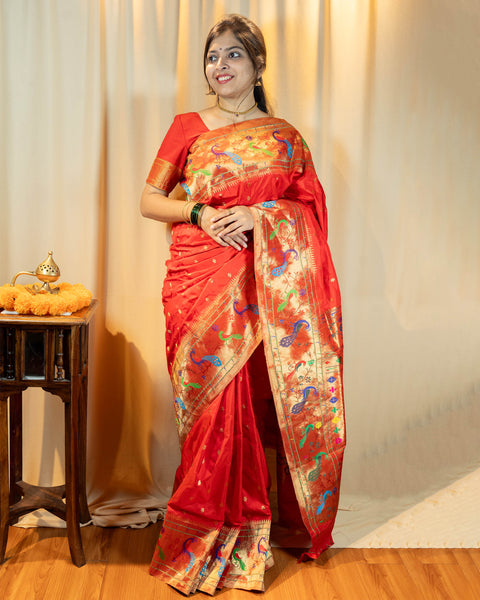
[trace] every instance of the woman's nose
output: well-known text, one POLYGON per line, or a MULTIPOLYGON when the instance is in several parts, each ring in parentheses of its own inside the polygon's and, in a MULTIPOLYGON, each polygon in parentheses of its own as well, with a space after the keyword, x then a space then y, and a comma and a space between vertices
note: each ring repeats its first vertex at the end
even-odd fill
POLYGON ((228 66, 225 58, 219 57, 217 61, 217 69, 223 69, 227 67, 228 66))

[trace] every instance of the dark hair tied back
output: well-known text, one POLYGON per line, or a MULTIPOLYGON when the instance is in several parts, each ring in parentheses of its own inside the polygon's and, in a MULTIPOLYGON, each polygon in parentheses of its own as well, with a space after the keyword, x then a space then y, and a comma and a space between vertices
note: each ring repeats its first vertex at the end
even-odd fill
POLYGON ((263 35, 261 31, 257 25, 245 17, 235 14, 227 16, 214 25, 208 34, 206 39, 204 53, 204 74, 206 68, 208 51, 213 40, 227 31, 231 31, 238 41, 243 45, 255 68, 257 75, 257 81, 254 88, 254 97, 260 109, 271 116, 274 115, 269 105, 261 76, 266 66, 266 48, 263 35))

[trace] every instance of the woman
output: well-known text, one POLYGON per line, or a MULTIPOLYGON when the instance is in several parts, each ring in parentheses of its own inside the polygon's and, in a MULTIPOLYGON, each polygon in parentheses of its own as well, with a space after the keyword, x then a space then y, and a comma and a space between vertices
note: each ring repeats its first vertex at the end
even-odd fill
POLYGON ((150 572, 186 594, 197 590, 213 594, 218 587, 237 587, 249 590, 263 590, 264 571, 273 564, 269 543, 271 515, 269 496, 270 481, 263 447, 276 446, 279 521, 291 530, 309 532, 311 547, 301 559, 315 558, 332 543, 331 533, 336 510, 345 437, 342 388, 342 335, 339 290, 327 243, 327 218, 322 187, 318 181, 306 143, 292 125, 269 115, 262 79, 267 59, 263 37, 257 26, 243 16, 231 15, 215 25, 205 41, 204 73, 217 104, 202 111, 177 116, 163 142, 148 177, 140 206, 144 216, 173 224, 171 252, 163 293, 166 323, 167 360, 174 390, 177 422, 183 454, 150 572), (166 198, 178 182, 186 192, 186 201, 166 198))

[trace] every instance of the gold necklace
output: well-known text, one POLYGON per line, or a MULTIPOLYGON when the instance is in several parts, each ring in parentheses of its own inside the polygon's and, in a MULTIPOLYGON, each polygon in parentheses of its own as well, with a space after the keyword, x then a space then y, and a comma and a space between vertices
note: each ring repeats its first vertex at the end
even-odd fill
POLYGON ((221 106, 219 101, 219 97, 217 95, 217 105, 219 109, 230 114, 232 114, 236 116, 237 117, 241 115, 244 115, 248 113, 258 106, 256 101, 249 109, 248 109, 244 111, 233 111, 226 109, 221 106))

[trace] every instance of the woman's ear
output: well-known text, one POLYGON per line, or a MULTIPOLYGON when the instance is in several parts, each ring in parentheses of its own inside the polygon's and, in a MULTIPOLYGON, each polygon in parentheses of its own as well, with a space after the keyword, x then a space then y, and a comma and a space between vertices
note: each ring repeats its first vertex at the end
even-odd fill
POLYGON ((257 81, 262 77, 265 70, 265 65, 261 65, 257 70, 257 78, 256 76, 257 81))

